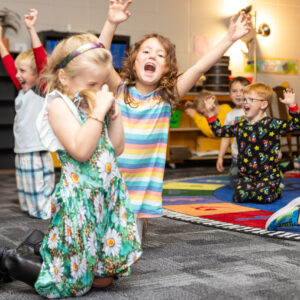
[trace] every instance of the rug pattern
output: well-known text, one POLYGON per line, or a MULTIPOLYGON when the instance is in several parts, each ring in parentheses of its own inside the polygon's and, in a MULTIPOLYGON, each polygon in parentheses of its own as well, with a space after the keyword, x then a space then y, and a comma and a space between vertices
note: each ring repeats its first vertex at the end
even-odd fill
POLYGON ((264 229, 267 219, 276 211, 292 200, 300 195, 300 173, 287 173, 283 181, 284 189, 281 198, 271 204, 261 204, 251 203, 237 204, 232 201, 233 191, 228 185, 229 181, 227 176, 202 177, 188 178, 164 183, 163 198, 163 213, 165 217, 224 229, 272 237, 294 240, 300 240, 300 228, 293 228, 284 229, 281 231, 268 231, 264 229))

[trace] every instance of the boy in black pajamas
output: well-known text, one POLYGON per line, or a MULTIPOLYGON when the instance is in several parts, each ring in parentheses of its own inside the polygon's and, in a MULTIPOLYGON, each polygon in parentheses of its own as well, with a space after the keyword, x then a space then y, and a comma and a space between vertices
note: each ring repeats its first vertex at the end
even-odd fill
POLYGON ((279 101, 288 105, 291 119, 287 120, 282 120, 265 116, 266 110, 271 103, 273 96, 273 92, 272 88, 262 83, 254 83, 244 88, 243 108, 246 114, 232 126, 221 126, 219 121, 214 114, 214 102, 210 100, 206 100, 206 108, 209 113, 208 122, 216 136, 227 137, 236 137, 238 146, 238 156, 239 178, 234 194, 233 199, 236 202, 247 202, 270 203, 279 198, 281 191, 280 187, 281 179, 278 156, 280 145, 280 138, 282 134, 300 129, 300 114, 293 89, 287 89, 284 93, 284 98, 279 101))

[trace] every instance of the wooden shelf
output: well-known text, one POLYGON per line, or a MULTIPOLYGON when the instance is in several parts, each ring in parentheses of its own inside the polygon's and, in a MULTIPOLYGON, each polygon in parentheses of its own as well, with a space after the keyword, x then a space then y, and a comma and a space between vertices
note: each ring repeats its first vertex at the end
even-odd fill
MULTIPOLYGON (((170 128, 169 133, 168 145, 167 150, 167 162, 179 162, 179 159, 170 159, 170 146, 187 146, 190 151, 197 151, 197 141, 199 137, 204 137, 201 131, 196 125, 193 119, 188 116, 184 111, 184 105, 186 101, 193 101, 197 97, 198 93, 188 93, 180 99, 179 103, 175 109, 182 110, 180 123, 180 127, 174 128, 170 128)), ((220 104, 228 104, 231 106, 233 105, 229 96, 229 93, 222 93, 216 92, 212 94, 214 94, 220 104)), ((187 159, 183 159, 180 161, 187 160, 216 160, 218 156, 214 155, 200 156, 193 156, 187 159)), ((227 155, 223 158, 230 159, 232 155, 227 155)))
POLYGON ((192 131, 198 131, 202 132, 201 131, 198 127, 179 127, 177 128, 170 128, 170 132, 177 132, 192 131))

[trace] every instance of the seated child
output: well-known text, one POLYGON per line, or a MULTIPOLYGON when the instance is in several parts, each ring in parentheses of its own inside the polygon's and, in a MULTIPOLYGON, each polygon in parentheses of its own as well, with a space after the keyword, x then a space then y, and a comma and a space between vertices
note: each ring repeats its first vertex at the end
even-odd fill
MULTIPOLYGON (((239 120, 240 116, 244 116, 244 111, 242 105, 244 87, 250 84, 248 79, 244 77, 239 76, 234 78, 230 82, 229 91, 229 95, 235 107, 226 115, 225 121, 225 125, 232 125, 239 120)), ((230 183, 230 187, 234 189, 237 183, 238 179, 238 170, 237 161, 238 151, 236 139, 234 137, 231 147, 231 153, 232 157, 230 169, 229 173, 230 183)), ((223 161, 224 157, 227 150, 231 142, 231 138, 223 137, 221 140, 220 149, 216 166, 219 172, 224 172, 223 161)))
POLYGON ((200 137, 201 141, 199 146, 198 151, 204 152, 214 150, 218 150, 220 146, 220 138, 216 138, 209 125, 206 119, 207 115, 207 112, 205 108, 205 100, 209 99, 213 99, 215 104, 215 113, 218 117, 222 125, 224 125, 226 115, 231 111, 231 107, 227 104, 219 105, 216 98, 213 94, 208 91, 203 91, 198 94, 196 99, 192 102, 190 101, 186 102, 185 107, 185 113, 192 118, 195 122, 197 126, 202 132, 206 137, 200 137))
POLYGON ((207 119, 216 136, 229 137, 236 137, 238 148, 238 157, 239 179, 232 199, 236 202, 247 202, 270 203, 274 201, 280 197, 280 187, 281 179, 278 155, 280 147, 280 138, 282 134, 300 129, 300 114, 293 90, 288 88, 284 93, 284 98, 279 101, 288 105, 291 119, 287 120, 283 120, 272 118, 265 116, 266 110, 270 104, 273 96, 273 92, 272 88, 262 83, 255 83, 245 87, 244 91, 243 108, 246 116, 234 125, 222 127, 215 113, 215 104, 213 100, 209 99, 205 101, 205 107, 209 117, 207 119))

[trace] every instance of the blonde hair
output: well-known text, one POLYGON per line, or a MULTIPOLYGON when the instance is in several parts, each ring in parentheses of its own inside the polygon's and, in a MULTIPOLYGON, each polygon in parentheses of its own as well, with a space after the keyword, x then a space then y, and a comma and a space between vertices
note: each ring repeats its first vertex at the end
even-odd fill
POLYGON ((193 108, 198 111, 199 105, 201 109, 204 109, 205 107, 205 101, 210 98, 213 97, 215 97, 215 105, 218 105, 218 102, 215 96, 210 92, 206 90, 203 90, 198 94, 196 99, 193 102, 193 108))
POLYGON ((263 83, 254 83, 249 85, 244 88, 244 95, 254 92, 260 97, 266 101, 269 103, 267 104, 271 104, 273 98, 273 94, 274 94, 273 90, 270 86, 266 85, 263 83))
MULTIPOLYGON (((65 94, 68 92, 61 83, 59 76, 59 71, 62 69, 69 78, 72 79, 76 77, 82 71, 92 65, 102 65, 107 66, 112 65, 112 57, 109 51, 102 48, 98 48, 92 49, 81 54, 75 57, 62 68, 60 66, 65 57, 82 45, 95 42, 99 42, 99 39, 93 34, 88 33, 86 34, 74 35, 63 40, 55 47, 53 51, 48 60, 47 71, 43 75, 41 79, 41 84, 46 83, 46 92, 48 93, 56 89, 57 90, 65 94)), ((86 99, 92 94, 88 93, 84 96, 89 105, 93 100, 93 96, 90 100, 86 99)))
POLYGON ((17 69, 18 67, 19 69, 20 65, 25 65, 29 67, 35 74, 37 73, 36 64, 34 55, 33 50, 28 50, 26 51, 21 53, 17 56, 15 60, 15 65, 17 69))

